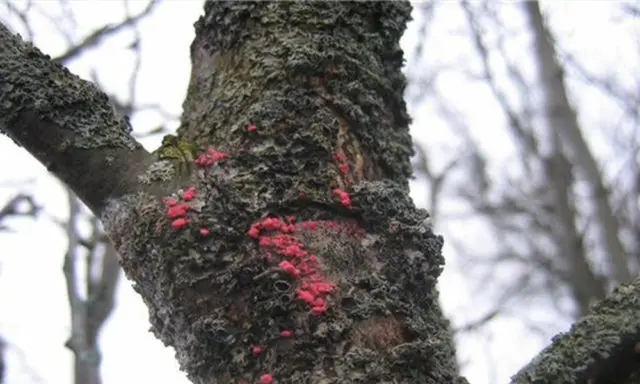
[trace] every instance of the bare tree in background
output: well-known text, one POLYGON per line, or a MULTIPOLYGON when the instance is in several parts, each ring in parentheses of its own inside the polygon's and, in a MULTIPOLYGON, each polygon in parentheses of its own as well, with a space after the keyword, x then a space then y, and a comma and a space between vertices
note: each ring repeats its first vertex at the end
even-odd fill
MULTIPOLYGON (((0 232, 10 230, 8 219, 15 217, 28 217, 35 218, 40 210, 40 207, 30 195, 22 194, 18 194, 0 206, 0 232)), ((3 336, 0 329, 0 384, 4 384, 7 367, 5 356, 5 352, 9 346, 7 341, 3 336)))
MULTIPOLYGON (((114 307, 114 296, 120 274, 120 269, 116 252, 104 232, 100 223, 80 201, 72 191, 65 186, 68 197, 69 215, 66 221, 58 223, 67 235, 68 247, 65 254, 63 270, 66 282, 70 311, 71 333, 66 345, 74 354, 74 383, 79 384, 101 384, 100 371, 101 357, 98 342, 99 331, 114 307), (88 227, 89 236, 82 236, 80 226, 88 227)), ((141 10, 133 12, 129 9, 131 4, 128 0, 121 1, 124 17, 109 24, 95 25, 93 32, 79 36, 73 8, 66 0, 59 0, 57 4, 32 1, 5 0, 0 5, 0 20, 22 34, 26 40, 33 41, 38 35, 33 20, 46 19, 66 43, 66 48, 52 60, 68 66, 91 49, 97 49, 110 39, 123 33, 131 35, 131 43, 125 48, 135 54, 135 63, 131 69, 128 84, 128 93, 125 98, 110 93, 111 102, 117 114, 128 119, 138 112, 152 110, 169 120, 177 117, 171 117, 157 104, 144 105, 136 101, 137 79, 141 62, 140 46, 141 42, 137 26, 139 22, 150 16, 161 0, 149 0, 141 10)), ((0 211, 0 230, 2 226, 3 211, 10 215, 17 205, 23 201, 35 206, 29 195, 20 195, 0 211)), ((137 132, 137 138, 164 132, 165 128, 161 126, 137 132)), ((94 83, 105 89, 99 80, 97 73, 93 70, 91 78, 94 83)), ((113 88, 113 84, 105 88, 113 88)))
MULTIPOLYGON (((469 226, 462 239, 454 232, 445 232, 465 266, 478 280, 475 292, 483 293, 495 305, 458 328, 462 332, 481 329, 500 316, 509 316, 514 303, 540 300, 568 322, 588 314, 593 303, 600 301, 618 284, 628 282, 640 272, 638 190, 638 132, 640 100, 640 76, 630 81, 614 68, 609 72, 592 73, 588 62, 580 62, 557 43, 537 1, 510 4, 490 1, 476 2, 462 0, 456 5, 451 2, 430 3, 421 9, 423 20, 437 19, 443 8, 459 7, 467 27, 451 32, 451 38, 460 37, 468 39, 471 58, 426 69, 434 41, 428 39, 428 23, 421 32, 424 40, 416 50, 409 72, 415 86, 411 94, 415 104, 430 102, 458 141, 449 152, 454 169, 445 163, 443 173, 437 175, 425 154, 434 151, 434 145, 418 150, 416 170, 428 179, 431 209, 436 212, 440 231, 456 220, 476 220, 489 236, 500 240, 490 245, 496 249, 489 257, 465 243, 473 231, 469 226), (495 134, 478 134, 484 129, 493 132, 482 119, 470 120, 468 113, 448 97, 439 80, 449 72, 461 72, 470 84, 483 84, 505 123, 504 127, 517 151, 510 161, 488 171, 493 155, 485 150, 496 139, 495 134), (614 111, 597 123, 581 120, 581 96, 574 89, 597 90, 614 111), (452 198, 470 208, 463 217, 437 208, 452 198), (603 144, 613 149, 611 158, 597 157, 593 144, 603 144), (510 279, 496 278, 500 271, 509 271, 510 279), (516 43, 523 49, 514 53, 516 43), (569 89, 569 79, 576 87, 569 89)), ((630 22, 638 6, 617 2, 609 5, 620 9, 618 21, 630 22)), ((519 311, 523 322, 546 337, 549 332, 538 322, 530 321, 525 311, 519 311)), ((624 54, 639 56, 640 49, 624 54)), ((556 4, 548 4, 552 13, 556 4)))

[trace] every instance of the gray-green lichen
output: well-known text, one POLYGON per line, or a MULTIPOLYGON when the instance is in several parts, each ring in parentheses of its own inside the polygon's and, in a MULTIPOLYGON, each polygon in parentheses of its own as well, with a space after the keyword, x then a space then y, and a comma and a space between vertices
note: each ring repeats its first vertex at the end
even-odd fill
POLYGON ((210 146, 229 155, 213 166, 194 172, 187 186, 195 188, 197 210, 193 210, 174 228, 160 197, 140 194, 124 205, 134 208, 126 217, 135 230, 122 231, 119 241, 123 268, 147 304, 154 335, 174 347, 181 366, 195 384, 256 382, 262 373, 272 374, 276 383, 459 383, 451 332, 439 306, 435 282, 442 269, 442 241, 425 222, 428 214, 415 208, 407 194, 411 149, 407 115, 402 97, 405 81, 400 71, 402 56, 398 42, 411 8, 404 2, 346 3, 300 2, 207 2, 205 6, 205 15, 196 25, 196 38, 192 46, 193 70, 179 135, 203 150, 210 146), (297 227, 283 241, 291 241, 317 257, 317 268, 335 288, 326 299, 327 311, 313 316, 307 303, 298 297, 298 281, 280 269, 278 255, 247 234, 251 225, 265 217, 317 224, 314 230, 297 227), (357 184, 334 172, 332 154, 350 145, 349 168, 379 182, 357 184), (351 193, 353 205, 340 203, 334 190, 351 193), (282 338, 281 330, 289 330, 294 337, 282 338), (261 352, 253 354, 251 346, 261 346, 261 352), (258 130, 247 130, 252 122, 258 130))
MULTIPOLYGON (((377 177, 391 179, 406 187, 411 171, 409 159, 413 151, 408 129, 409 120, 403 98, 406 79, 400 70, 403 63, 402 54, 398 41, 410 16, 410 5, 405 2, 374 2, 365 4, 352 2, 244 2, 222 3, 210 1, 205 4, 205 15, 196 24, 197 37, 192 46, 193 69, 180 132, 188 140, 203 145, 228 143, 229 134, 239 135, 253 121, 264 134, 263 138, 276 138, 289 143, 292 152, 303 152, 330 155, 341 124, 346 125, 365 151, 364 157, 378 170, 377 177)), ((308 156, 307 168, 315 167, 315 156, 308 156)), ((235 148, 246 146, 240 142, 235 148)))
POLYGON ((161 182, 168 182, 174 179, 177 175, 175 167, 171 161, 167 160, 160 160, 152 163, 146 171, 138 176, 138 180, 143 184, 151 184, 161 182))
MULTIPOLYGON (((103 219, 120 252, 124 269, 149 308, 152 330, 163 342, 174 347, 179 361, 195 383, 208 382, 215 376, 222 383, 256 379, 256 372, 271 372, 279 383, 305 382, 354 383, 392 382, 401 383, 443 383, 464 382, 458 377, 452 338, 448 324, 439 307, 435 283, 443 262, 441 253, 442 239, 424 226, 425 212, 416 210, 401 187, 391 182, 366 183, 355 190, 352 215, 339 215, 330 200, 318 206, 276 206, 263 196, 275 196, 276 183, 257 184, 250 177, 262 164, 232 157, 201 173, 195 183, 198 210, 188 214, 189 226, 179 231, 172 229, 161 200, 147 193, 130 196, 112 204, 103 219), (265 211, 277 217, 294 216, 299 222, 334 223, 332 227, 296 234, 308 251, 317 255, 329 279, 339 289, 329 298, 329 310, 323 316, 311 316, 303 303, 296 299, 295 280, 274 268, 247 233, 247 228, 265 211), (344 225, 363 226, 367 232, 365 241, 342 229, 344 225), (265 351, 258 357, 251 354, 251 345, 264 345, 265 351), (278 333, 283 329, 291 330, 296 337, 284 341, 278 333), (199 235, 199 228, 208 228, 212 232, 206 237, 199 235)), ((268 180, 279 180, 273 172, 268 180)))
POLYGON ((618 287, 611 296, 593 308, 592 312, 575 323, 568 332, 554 337, 553 343, 539 354, 536 359, 512 378, 512 383, 624 383, 640 369, 640 354, 637 349, 640 342, 640 278, 633 283, 618 287))
MULTIPOLYGON (((15 124, 21 124, 21 113, 28 112, 37 116, 39 120, 54 123, 61 131, 57 134, 63 137, 67 144, 76 148, 89 149, 104 147, 122 147, 132 150, 140 147, 129 135, 129 129, 124 120, 116 118, 107 96, 90 83, 72 74, 63 66, 52 61, 50 57, 43 54, 31 44, 23 41, 19 36, 13 35, 0 23, 0 101, 0 131, 16 139, 15 124)), ((33 136, 40 132, 31 132, 33 136)))
POLYGON ((32 45, 15 36, 0 24, 0 132, 7 135, 24 148, 73 191, 96 215, 100 215, 106 201, 135 191, 139 187, 136 175, 151 163, 150 156, 130 134, 130 128, 124 119, 117 119, 107 96, 92 84, 72 74, 64 67, 54 62, 32 45))

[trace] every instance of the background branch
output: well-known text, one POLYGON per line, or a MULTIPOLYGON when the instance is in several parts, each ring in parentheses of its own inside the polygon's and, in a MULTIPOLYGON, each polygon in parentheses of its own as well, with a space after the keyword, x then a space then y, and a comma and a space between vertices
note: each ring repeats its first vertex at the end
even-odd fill
POLYGON ((24 216, 35 218, 42 208, 34 201, 33 197, 25 194, 18 194, 3 205, 0 209, 0 231, 6 230, 9 228, 3 225, 3 221, 9 217, 24 216))
MULTIPOLYGON (((90 48, 92 48, 102 43, 107 38, 114 35, 128 27, 135 27, 140 20, 150 15, 155 8, 160 2, 159 0, 151 0, 148 4, 142 11, 135 15, 128 15, 123 21, 116 23, 104 26, 94 31, 87 36, 81 39, 81 41, 72 45, 67 51, 53 59, 57 63, 65 64, 90 48)), ((124 5, 128 5, 126 1, 124 5)), ((128 7, 126 7, 127 11, 128 14, 128 7)))

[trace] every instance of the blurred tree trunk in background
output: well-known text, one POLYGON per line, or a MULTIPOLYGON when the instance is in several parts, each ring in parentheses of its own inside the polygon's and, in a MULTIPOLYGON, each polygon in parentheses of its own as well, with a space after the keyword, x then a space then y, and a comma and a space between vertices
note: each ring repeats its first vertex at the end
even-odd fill
MULTIPOLYGON (((629 257, 623 248, 619 235, 619 224, 609 201, 610 196, 597 163, 583 136, 576 113, 570 104, 565 86, 564 69, 559 65, 551 36, 543 21, 538 2, 527 2, 525 6, 534 36, 535 53, 539 63, 539 74, 544 97, 544 111, 549 129, 548 136, 552 138, 554 150, 552 155, 558 158, 546 168, 555 168, 561 175, 565 169, 567 175, 552 184, 564 183, 568 193, 572 184, 572 167, 574 163, 579 175, 587 186, 589 205, 595 207, 595 218, 593 224, 601 238, 600 243, 609 266, 612 285, 630 282, 632 277, 632 264, 635 271, 635 260, 629 257)), ((561 231, 566 228, 575 227, 565 238, 569 243, 578 244, 580 248, 577 252, 570 249, 563 249, 563 254, 569 261, 568 271, 575 273, 575 278, 568 278, 576 290, 593 290, 591 294, 584 295, 587 299, 599 301, 604 298, 604 287, 595 278, 586 254, 580 251, 582 247, 580 236, 575 230, 576 217, 566 211, 574 211, 569 205, 567 193, 562 193, 556 200, 558 215, 564 224, 559 225, 561 231)), ((586 309, 578 313, 585 314, 588 303, 582 303, 579 296, 575 298, 578 306, 586 309)))
MULTIPOLYGON (((481 312, 456 321, 463 341, 468 333, 492 333, 492 326, 514 317, 546 341, 558 326, 533 320, 550 311, 568 323, 590 313, 592 305, 607 296, 619 283, 627 283, 640 273, 638 181, 638 130, 640 99, 640 78, 633 67, 640 55, 637 34, 627 40, 591 41, 591 56, 564 46, 570 38, 596 30, 611 33, 588 25, 586 7, 579 15, 554 2, 543 3, 564 30, 561 42, 557 42, 537 0, 514 4, 487 1, 475 2, 463 0, 457 3, 429 3, 421 8, 422 27, 419 44, 409 65, 410 99, 415 106, 429 104, 436 113, 425 119, 423 125, 443 124, 455 139, 442 144, 419 143, 416 171, 427 179, 429 209, 437 215, 436 227, 455 248, 456 258, 472 286, 472 296, 483 295, 487 304, 481 310, 476 299, 467 313, 481 312), (450 91, 454 80, 463 79, 465 92, 473 95, 467 104, 450 91), (434 56, 435 47, 457 45, 450 61, 434 56), (598 50, 599 45, 621 46, 630 41, 632 49, 598 50), (488 252, 472 246, 474 237, 487 241, 488 252), (483 113, 473 112, 475 100, 483 100, 483 113), (449 208, 454 204, 468 208, 468 214, 449 208), (450 20, 447 26, 436 26, 431 20, 450 20), (447 39, 440 40, 444 29, 449 27, 447 39), (444 153, 444 159, 436 159, 432 153, 444 153), (508 155, 497 153, 507 145, 508 155), (603 66, 606 59, 616 65, 603 66)), ((633 33, 637 7, 630 2, 608 3, 612 25, 633 33)))

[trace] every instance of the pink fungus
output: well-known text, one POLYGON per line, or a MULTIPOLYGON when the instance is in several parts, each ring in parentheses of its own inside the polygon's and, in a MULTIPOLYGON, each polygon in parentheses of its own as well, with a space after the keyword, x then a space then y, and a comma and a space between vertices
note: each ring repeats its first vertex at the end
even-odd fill
POLYGON ((301 289, 297 289, 297 298, 301 300, 308 304, 312 304, 314 300, 314 297, 312 293, 306 290, 301 289))
POLYGON ((300 270, 287 261, 281 261, 279 265, 282 270, 293 278, 297 278, 300 274, 300 270))
POLYGON ((283 330, 280 332, 281 336, 286 337, 287 337, 287 338, 292 336, 292 332, 288 330, 283 330))
POLYGON ((264 347, 263 346, 255 345, 253 346, 252 347, 252 353, 254 356, 258 356, 264 349, 264 347))
POLYGON ((213 147, 210 147, 205 154, 199 155, 194 161, 194 163, 200 166, 211 166, 218 161, 228 157, 228 154, 216 151, 213 147))
POLYGON ((271 239, 270 239, 267 237, 260 237, 259 241, 259 245, 262 247, 266 247, 271 245, 271 239))
POLYGON ((275 230, 280 229, 283 223, 277 218, 266 218, 263 222, 263 227, 267 230, 275 230))
POLYGON ((188 222, 187 220, 183 218, 181 218, 174 220, 171 224, 172 228, 176 230, 178 230, 184 227, 188 224, 188 222))
POLYGON ((187 214, 188 206, 184 204, 178 204, 173 206, 172 206, 168 209, 167 214, 167 216, 171 219, 180 218, 178 217, 183 217, 187 214))
POLYGON ((348 193, 340 189, 337 188, 333 190, 333 194, 339 198, 340 200, 341 205, 345 206, 346 208, 351 209, 351 202, 350 197, 348 193))
POLYGON ((201 227, 203 228, 200 228, 199 232, 201 236, 207 236, 211 233, 210 232, 207 228, 201 227))
POLYGON ((256 239, 259 237, 260 231, 259 227, 252 225, 248 232, 249 237, 256 239))
POLYGON ((340 151, 341 152, 334 152, 333 155, 334 160, 335 160, 341 163, 345 163, 347 160, 345 153, 340 151))
POLYGON ((196 191, 195 187, 189 187, 183 194, 183 198, 185 201, 189 201, 193 199, 195 197, 196 193, 196 191))
POLYGON ((301 262, 299 266, 298 264, 298 267, 301 273, 301 275, 305 276, 314 273, 314 270, 306 263, 308 262, 301 262))
POLYGON ((262 374, 260 377, 260 384, 269 384, 273 383, 273 376, 270 374, 262 374))
POLYGON ((311 313, 316 316, 323 314, 327 309, 326 304, 321 305, 313 306, 311 310, 311 313))
POLYGON ((257 128, 255 124, 251 123, 247 128, 247 132, 256 132, 257 130, 257 128))
MULTIPOLYGON (((268 262, 277 264, 282 271, 298 282, 295 287, 296 299, 305 303, 313 315, 320 315, 326 312, 328 304, 325 297, 333 291, 335 286, 324 279, 318 269, 319 263, 317 256, 308 252, 295 234, 296 230, 301 229, 312 230, 318 228, 321 224, 314 221, 305 221, 295 224, 295 216, 286 216, 282 219, 275 217, 267 217, 256 221, 249 228, 248 235, 258 241, 268 262), (265 236, 264 231, 276 232, 265 236)), ((339 189, 335 189, 333 193, 350 206, 350 201, 347 193, 339 189)), ((335 223, 326 223, 328 228, 332 224, 339 229, 339 224, 335 223)))
POLYGON ((316 282, 312 284, 310 288, 317 294, 320 294, 325 295, 329 293, 333 290, 334 286, 334 285, 329 283, 323 282, 316 282))
POLYGON ((310 230, 315 230, 317 227, 317 222, 313 221, 305 221, 304 223, 303 221, 300 225, 303 229, 310 230))

